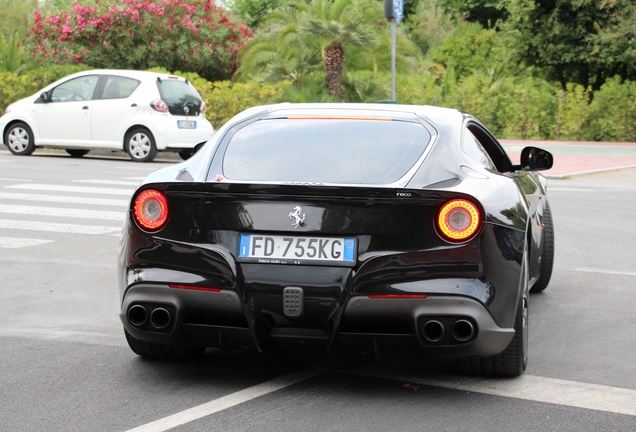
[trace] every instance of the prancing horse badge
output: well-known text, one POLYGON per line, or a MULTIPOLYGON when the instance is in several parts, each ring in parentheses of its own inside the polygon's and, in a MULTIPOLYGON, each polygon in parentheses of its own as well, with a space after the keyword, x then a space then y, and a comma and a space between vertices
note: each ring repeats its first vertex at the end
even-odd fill
POLYGON ((305 214, 302 214, 302 218, 301 216, 302 208, 299 206, 295 206, 292 213, 291 211, 288 216, 288 218, 293 220, 292 227, 297 228, 303 224, 305 220, 305 214))

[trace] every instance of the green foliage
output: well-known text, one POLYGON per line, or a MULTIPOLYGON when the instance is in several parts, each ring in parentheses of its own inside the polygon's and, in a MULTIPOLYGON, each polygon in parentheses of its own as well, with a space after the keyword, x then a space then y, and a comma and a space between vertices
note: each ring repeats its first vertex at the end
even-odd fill
MULTIPOLYGON (((288 84, 284 82, 273 84, 262 84, 257 82, 235 83, 228 81, 218 81, 213 84, 213 87, 209 93, 205 93, 204 99, 207 106, 207 111, 206 116, 216 129, 217 129, 233 116, 246 109, 253 106, 281 102, 284 89, 288 84)), ((195 85, 200 92, 201 90, 195 85)))
POLYGON ((426 54, 441 45, 446 38, 450 36, 458 25, 461 16, 451 13, 439 4, 441 0, 420 0, 415 9, 415 13, 411 14, 406 21, 409 31, 410 37, 413 41, 420 49, 422 53, 426 54))
POLYGON ((503 0, 510 16, 502 27, 509 40, 508 48, 517 60, 543 69, 547 72, 550 79, 558 81, 564 89, 567 82, 575 82, 586 88, 591 86, 592 90, 598 90, 608 78, 618 74, 622 79, 636 79, 636 69, 633 65, 636 60, 633 38, 627 29, 634 29, 634 11, 636 0, 606 0, 600 1, 578 0, 557 0, 548 2, 540 0, 503 0))
POLYGON ((14 102, 34 94, 46 86, 66 76, 86 69, 85 67, 73 66, 50 66, 48 67, 26 72, 21 74, 13 72, 0 72, 0 113, 3 113, 7 106, 14 102))
POLYGON ((231 11, 241 19, 246 22, 249 27, 256 29, 266 15, 278 7, 279 3, 279 0, 233 0, 227 4, 231 11))
POLYGON ((357 72, 346 76, 343 83, 345 88, 343 99, 348 102, 374 102, 378 100, 383 100, 390 99, 391 93, 391 88, 380 81, 370 72, 357 72))
POLYGON ((550 139, 554 137, 554 127, 558 105, 557 88, 543 80, 528 76, 521 79, 506 78, 505 83, 508 88, 503 90, 507 97, 499 115, 505 117, 505 123, 503 135, 514 136, 524 139, 550 139))
POLYGON ((447 13, 452 13, 459 14, 465 21, 478 23, 485 28, 494 28, 499 21, 504 21, 507 17, 507 10, 502 7, 502 1, 498 0, 437 0, 440 5, 444 8, 447 13))
POLYGON ((453 67, 458 77, 466 75, 474 70, 485 69, 497 61, 497 35, 495 31, 483 29, 479 24, 473 23, 469 23, 460 26, 454 31, 452 35, 444 40, 443 44, 434 50, 431 54, 430 58, 434 61, 442 64, 446 67, 453 67))
MULTIPOLYGON (((370 71, 374 73, 390 70, 390 32, 382 11, 382 3, 375 0, 340 0, 333 2, 322 0, 314 0, 307 2, 289 0, 265 17, 254 39, 247 44, 242 52, 239 76, 243 79, 275 83, 283 80, 291 82, 296 89, 287 90, 286 95, 292 100, 303 100, 313 95, 321 100, 326 96, 312 87, 319 80, 325 80, 324 71, 334 63, 334 58, 328 56, 324 50, 334 42, 342 44, 345 51, 344 64, 345 74, 360 71, 370 71), (306 91, 302 90, 304 86, 311 87, 306 91)), ((397 39, 398 50, 397 67, 400 72, 414 73, 419 66, 421 55, 417 47, 401 29, 397 39)), ((372 93, 381 90, 368 78, 362 79, 354 78, 344 85, 348 95, 342 95, 345 101, 350 96, 359 99, 361 94, 372 93)))
POLYGON ((95 3, 86 1, 86 6, 76 2, 68 13, 64 11, 43 18, 36 12, 35 23, 30 35, 33 53, 41 62, 70 63, 100 68, 145 69, 158 66, 171 70, 179 69, 194 72, 210 80, 229 78, 235 70, 238 51, 251 36, 251 32, 244 23, 231 21, 226 10, 213 4, 211 0, 107 0, 95 3))
POLYGON ((632 142, 636 141, 636 100, 634 96, 636 92, 636 82, 628 81, 621 84, 619 78, 611 78, 603 85, 599 91, 595 92, 594 99, 590 105, 588 120, 583 133, 583 139, 599 141, 627 141, 632 142))
POLYGON ((559 107, 556 124, 556 139, 573 140, 584 140, 588 138, 584 136, 584 129, 587 125, 590 114, 590 104, 589 106, 590 95, 587 89, 579 85, 569 83, 565 91, 561 90, 559 93, 559 107))
POLYGON ((31 57, 27 55, 23 47, 22 40, 17 30, 12 35, 5 37, 0 31, 0 71, 19 73, 32 67, 35 63, 31 57))
POLYGON ((39 4, 38 0, 0 0, 0 35, 6 38, 10 38, 17 32, 20 38, 27 34, 29 28, 32 24, 32 20, 33 12, 38 9, 39 4))

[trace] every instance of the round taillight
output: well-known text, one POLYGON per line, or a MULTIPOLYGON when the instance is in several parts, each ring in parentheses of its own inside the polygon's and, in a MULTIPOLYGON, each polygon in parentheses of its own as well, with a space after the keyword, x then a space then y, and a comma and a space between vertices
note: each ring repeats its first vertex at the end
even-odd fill
POLYGON ((476 234, 480 227, 481 223, 481 215, 479 210, 476 205, 467 200, 460 199, 456 199, 450 201, 443 205, 438 214, 437 221, 437 226, 441 235, 447 240, 457 242, 466 241, 476 234))
POLYGON ((158 190, 148 189, 139 194, 135 200, 133 206, 134 217, 139 226, 146 231, 156 231, 161 229, 166 223, 168 218, 169 212, 168 200, 164 194, 158 190))
POLYGON ((153 100, 150 104, 151 108, 152 108, 157 111, 162 112, 169 112, 169 108, 166 103, 162 100, 158 99, 159 100, 153 100))

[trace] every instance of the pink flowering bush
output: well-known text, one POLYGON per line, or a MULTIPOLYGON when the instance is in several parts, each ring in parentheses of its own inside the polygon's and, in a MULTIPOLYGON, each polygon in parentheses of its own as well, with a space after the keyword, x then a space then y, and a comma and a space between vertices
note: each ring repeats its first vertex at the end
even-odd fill
POLYGON ((238 51, 252 36, 252 32, 244 22, 232 21, 229 12, 217 6, 210 0, 96 0, 85 6, 76 2, 68 13, 63 11, 51 16, 43 17, 36 10, 33 28, 30 32, 29 37, 34 56, 43 64, 55 63, 84 65, 97 68, 142 69, 161 67, 171 71, 177 70, 194 72, 209 80, 217 80, 229 78, 236 69, 238 51))

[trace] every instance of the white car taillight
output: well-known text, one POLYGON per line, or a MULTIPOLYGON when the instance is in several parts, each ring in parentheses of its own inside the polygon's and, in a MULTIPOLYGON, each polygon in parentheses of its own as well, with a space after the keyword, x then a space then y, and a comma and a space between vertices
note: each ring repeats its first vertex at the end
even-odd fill
POLYGON ((204 101, 201 101, 201 106, 200 111, 201 115, 205 115, 207 107, 204 101))
POLYGON ((167 105, 164 101, 159 99, 160 100, 153 100, 150 104, 151 108, 152 108, 157 111, 162 112, 169 112, 169 109, 167 105))

